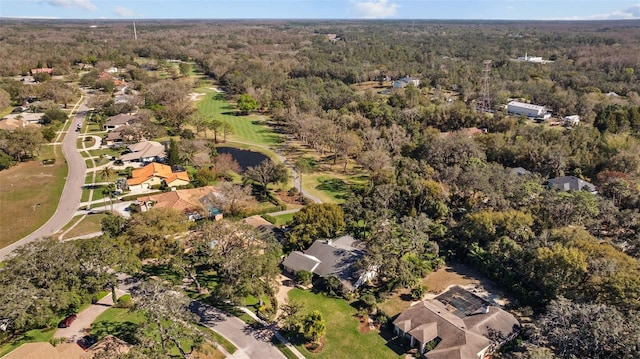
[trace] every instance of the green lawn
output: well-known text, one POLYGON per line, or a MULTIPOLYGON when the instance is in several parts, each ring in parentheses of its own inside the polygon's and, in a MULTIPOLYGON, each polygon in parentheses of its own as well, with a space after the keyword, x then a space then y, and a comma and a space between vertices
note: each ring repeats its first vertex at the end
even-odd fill
POLYGON ((311 173, 307 174, 304 174, 302 178, 302 183, 304 190, 313 196, 319 198, 322 202, 329 203, 343 203, 346 199, 350 191, 349 187, 346 181, 343 179, 320 173, 311 173))
POLYGON ((20 163, 13 167, 0 172, 0 203, 4 204, 3 209, 3 214, 0 218, 0 248, 8 245, 31 233, 42 225, 52 216, 56 209, 63 189, 68 170, 59 146, 42 146, 38 160, 20 163), (44 165, 40 162, 45 159, 52 159, 56 158, 56 163, 52 165, 44 165))
POLYGON ((65 231, 78 222, 82 219, 82 215, 77 215, 79 216, 74 216, 66 225, 61 228, 60 233, 65 231))
POLYGON ((308 358, 356 359, 361 358, 381 359, 386 358, 404 358, 404 355, 399 355, 386 345, 386 341, 377 330, 373 330, 366 334, 359 331, 359 323, 356 317, 357 310, 346 301, 342 299, 330 298, 322 294, 317 294, 298 289, 294 289, 289 292, 289 300, 304 303, 308 311, 319 310, 326 322, 325 348, 318 354, 308 352, 303 345, 296 345, 297 349, 308 358))
POLYGON ((284 214, 276 216, 271 216, 275 221, 274 225, 279 226, 286 225, 293 220, 294 213, 287 213, 289 214, 284 214))
POLYGON ((101 339, 107 335, 113 335, 121 339, 129 342, 133 341, 135 331, 137 330, 138 325, 144 321, 144 316, 138 312, 133 312, 125 308, 109 308, 94 321, 91 327, 91 334, 99 339, 101 339))
MULTIPOLYGON (((197 107, 199 111, 213 119, 228 123, 233 127, 233 133, 227 140, 243 142, 264 146, 270 146, 280 143, 282 140, 281 136, 275 133, 266 125, 264 120, 255 116, 235 116, 236 109, 234 105, 224 99, 224 95, 220 94, 214 92, 203 96, 201 101, 198 102, 197 107)), ((211 138, 213 135, 209 130, 207 135, 211 138)), ((223 137, 221 134, 217 140, 222 141, 223 137)))
POLYGON ((111 149, 107 148, 105 149, 89 150, 88 152, 92 157, 106 155, 109 157, 116 157, 120 155, 120 152, 114 149, 111 149))
POLYGON ((101 224, 101 220, 107 216, 107 214, 90 214, 85 217, 72 229, 65 235, 65 238, 71 238, 86 234, 97 232, 101 231, 102 227, 101 224))

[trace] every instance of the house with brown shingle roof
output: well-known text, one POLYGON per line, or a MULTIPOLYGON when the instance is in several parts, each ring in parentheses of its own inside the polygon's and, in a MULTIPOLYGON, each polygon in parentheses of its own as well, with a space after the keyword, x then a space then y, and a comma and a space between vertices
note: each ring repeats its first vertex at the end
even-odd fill
POLYGON ((155 185, 160 185, 164 182, 169 187, 176 187, 186 185, 190 183, 190 179, 186 171, 173 171, 171 166, 166 165, 154 162, 153 162, 143 167, 132 171, 132 178, 127 180, 127 184, 130 190, 143 189, 148 189, 155 185))
POLYGON ((92 355, 83 351, 77 343, 62 343, 54 347, 54 346, 47 342, 38 342, 36 343, 27 343, 23 344, 3 357, 1 359, 88 359, 92 358, 92 355))
POLYGON ((51 68, 35 68, 30 70, 31 75, 42 73, 45 73, 50 75, 53 73, 53 69, 51 68))
POLYGON ((498 307, 494 306, 460 287, 454 286, 434 299, 419 302, 403 312, 393 321, 394 333, 408 340, 411 347, 417 347, 426 359, 486 359, 497 348, 515 336, 519 330, 519 323, 514 316, 498 307))
POLYGON ((220 195, 217 189, 212 186, 206 186, 192 189, 185 189, 162 193, 138 198, 136 204, 139 210, 143 212, 152 208, 171 208, 185 214, 191 220, 195 220, 203 218, 214 218, 216 221, 222 219, 223 215, 213 203, 211 197, 219 197, 220 195))

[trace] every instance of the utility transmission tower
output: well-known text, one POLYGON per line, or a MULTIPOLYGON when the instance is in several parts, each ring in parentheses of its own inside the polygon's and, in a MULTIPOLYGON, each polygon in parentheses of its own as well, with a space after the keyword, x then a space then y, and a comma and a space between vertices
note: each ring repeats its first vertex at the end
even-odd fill
POLYGON ((483 61, 484 67, 482 80, 481 103, 478 109, 484 112, 493 112, 491 109, 491 100, 489 90, 489 82, 492 65, 492 61, 490 60, 483 61))
POLYGON ((137 41, 137 34, 135 22, 133 22, 134 39, 135 40, 137 41))

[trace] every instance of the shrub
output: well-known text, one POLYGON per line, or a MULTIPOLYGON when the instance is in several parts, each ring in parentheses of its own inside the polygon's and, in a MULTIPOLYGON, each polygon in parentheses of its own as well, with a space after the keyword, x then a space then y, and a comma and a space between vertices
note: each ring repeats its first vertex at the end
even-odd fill
POLYGON ((180 134, 180 137, 184 139, 194 139, 195 137, 195 136, 192 130, 188 129, 184 129, 180 134))
POLYGON ((416 286, 418 287, 414 287, 411 291, 411 295, 412 299, 417 300, 421 299, 424 295, 426 292, 427 288, 424 286, 416 286))
POLYGON ((130 308, 132 305, 132 300, 130 295, 126 294, 118 298, 117 302, 115 305, 115 307, 120 308, 130 308))
POLYGON ((313 273, 309 271, 303 270, 299 270, 295 275, 295 281, 298 285, 307 286, 311 284, 313 273))

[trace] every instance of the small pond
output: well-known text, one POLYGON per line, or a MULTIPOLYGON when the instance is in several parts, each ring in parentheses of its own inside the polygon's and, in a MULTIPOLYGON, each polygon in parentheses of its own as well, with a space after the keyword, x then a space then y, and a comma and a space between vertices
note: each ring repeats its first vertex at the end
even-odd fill
POLYGON ((259 152, 252 151, 240 149, 229 147, 216 147, 217 152, 220 154, 224 154, 229 153, 236 160, 242 169, 243 172, 249 167, 257 166, 266 159, 269 158, 263 154, 259 152))

